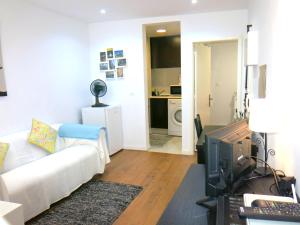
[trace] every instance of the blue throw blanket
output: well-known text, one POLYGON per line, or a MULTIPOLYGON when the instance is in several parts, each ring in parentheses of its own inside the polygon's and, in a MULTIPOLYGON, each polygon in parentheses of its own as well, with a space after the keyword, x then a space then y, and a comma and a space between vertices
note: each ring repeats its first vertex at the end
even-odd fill
POLYGON ((103 126, 96 126, 77 124, 63 124, 63 125, 59 127, 59 129, 58 133, 60 137, 67 138, 77 138, 93 140, 97 140, 99 137, 100 130, 106 128, 103 126))

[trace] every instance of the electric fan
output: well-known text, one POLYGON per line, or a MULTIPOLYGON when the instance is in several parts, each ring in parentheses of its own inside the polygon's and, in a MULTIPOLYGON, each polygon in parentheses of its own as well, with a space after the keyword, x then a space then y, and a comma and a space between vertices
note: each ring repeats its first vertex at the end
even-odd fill
POLYGON ((95 96, 95 104, 91 106, 94 107, 104 107, 109 105, 104 104, 99 102, 99 97, 103 97, 106 93, 107 92, 107 88, 106 84, 103 80, 99 79, 96 79, 91 83, 90 88, 91 93, 95 96))

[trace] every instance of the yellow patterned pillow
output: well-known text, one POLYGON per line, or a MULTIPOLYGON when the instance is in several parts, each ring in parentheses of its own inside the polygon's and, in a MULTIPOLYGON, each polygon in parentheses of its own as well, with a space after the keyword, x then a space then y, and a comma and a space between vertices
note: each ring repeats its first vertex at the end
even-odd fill
POLYGON ((8 150, 9 148, 9 144, 5 143, 0 143, 0 168, 4 167, 3 166, 4 161, 8 150))
POLYGON ((32 127, 30 135, 28 140, 29 142, 38 146, 42 148, 51 153, 54 153, 55 151, 56 141, 57 135, 57 131, 50 126, 42 122, 41 122, 34 119, 32 121, 32 127))

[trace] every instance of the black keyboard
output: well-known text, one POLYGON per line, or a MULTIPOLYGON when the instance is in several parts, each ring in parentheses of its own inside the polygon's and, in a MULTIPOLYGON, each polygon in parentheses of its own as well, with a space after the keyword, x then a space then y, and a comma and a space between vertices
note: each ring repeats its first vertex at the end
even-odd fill
POLYGON ((239 208, 243 206, 244 206, 244 204, 243 197, 229 196, 220 196, 219 198, 218 196, 217 207, 217 214, 216 225, 246 225, 246 220, 242 218, 239 217, 238 212, 239 208))
POLYGON ((242 217, 252 218, 255 219, 272 220, 285 221, 296 222, 300 222, 300 204, 296 203, 277 202, 275 201, 265 201, 266 203, 266 207, 242 207, 242 205, 239 209, 239 215, 242 217))

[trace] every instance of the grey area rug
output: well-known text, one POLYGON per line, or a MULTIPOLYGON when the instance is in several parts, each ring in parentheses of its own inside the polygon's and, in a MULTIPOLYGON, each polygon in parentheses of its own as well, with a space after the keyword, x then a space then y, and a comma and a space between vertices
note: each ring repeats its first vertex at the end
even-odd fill
POLYGON ((141 191, 142 187, 138 186, 93 180, 83 185, 68 197, 52 205, 50 209, 27 222, 26 225, 111 225, 127 207, 131 202, 141 191))

